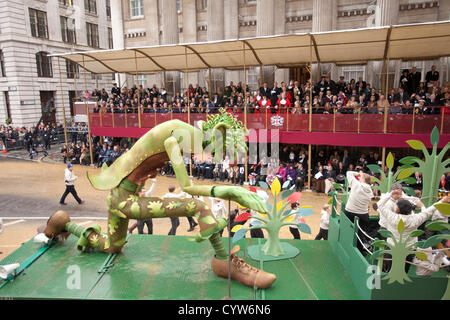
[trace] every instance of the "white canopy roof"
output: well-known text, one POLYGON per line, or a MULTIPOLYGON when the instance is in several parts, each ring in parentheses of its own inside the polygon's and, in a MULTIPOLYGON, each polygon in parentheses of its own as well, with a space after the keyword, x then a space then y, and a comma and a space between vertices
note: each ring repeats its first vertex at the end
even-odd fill
POLYGON ((51 55, 57 57, 63 57, 76 63, 93 73, 101 74, 113 72, 135 74, 147 74, 164 71, 192 71, 211 68, 241 69, 245 66, 249 67, 262 65, 284 67, 313 63, 362 64, 368 61, 389 59, 418 60, 432 59, 445 56, 450 56, 450 21, 405 25, 315 33, 304 33, 241 39, 153 46, 135 47, 120 49, 74 52, 51 55))

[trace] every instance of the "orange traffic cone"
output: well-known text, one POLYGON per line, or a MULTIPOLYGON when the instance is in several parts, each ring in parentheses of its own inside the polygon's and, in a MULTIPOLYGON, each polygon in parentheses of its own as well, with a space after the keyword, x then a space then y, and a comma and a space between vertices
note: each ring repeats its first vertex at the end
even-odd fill
POLYGON ((2 153, 7 153, 7 150, 5 145, 3 142, 2 147, 2 153))

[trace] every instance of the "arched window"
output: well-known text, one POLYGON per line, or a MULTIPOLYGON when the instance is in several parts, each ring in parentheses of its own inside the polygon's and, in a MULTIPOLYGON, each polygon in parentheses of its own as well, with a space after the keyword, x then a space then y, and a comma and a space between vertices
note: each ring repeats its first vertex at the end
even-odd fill
POLYGON ((36 61, 38 77, 53 77, 52 71, 52 67, 51 58, 49 57, 47 52, 40 52, 36 53, 36 61))

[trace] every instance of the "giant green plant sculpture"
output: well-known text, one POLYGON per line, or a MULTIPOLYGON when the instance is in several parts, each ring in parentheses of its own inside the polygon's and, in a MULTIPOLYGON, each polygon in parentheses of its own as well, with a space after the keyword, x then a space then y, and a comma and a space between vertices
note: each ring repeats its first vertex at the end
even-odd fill
POLYGON ((422 173, 423 184, 422 195, 422 201, 427 207, 436 202, 438 193, 440 177, 444 174, 450 172, 450 159, 442 160, 450 147, 450 142, 446 144, 439 154, 437 152, 437 148, 439 141, 439 129, 435 126, 430 136, 430 141, 433 147, 430 154, 422 142, 418 140, 410 140, 406 141, 411 148, 422 151, 425 159, 424 161, 415 156, 408 156, 401 159, 400 163, 404 164, 406 169, 404 174, 412 173, 415 171, 422 173), (413 166, 414 163, 418 166, 413 166))
MULTIPOLYGON (((409 170, 409 167, 402 167, 394 173, 392 170, 394 166, 394 158, 391 152, 386 158, 386 165, 388 169, 387 176, 384 172, 380 166, 375 164, 370 164, 366 166, 373 172, 379 174, 381 179, 375 178, 377 177, 372 177, 373 181, 377 184, 372 187, 372 189, 377 190, 381 193, 387 193, 391 191, 391 186, 395 183, 404 183, 413 184, 416 180, 410 176, 414 171, 409 170)), ((409 187, 402 188, 410 195, 414 195, 414 191, 409 187)))
MULTIPOLYGON (((314 213, 311 208, 305 207, 292 211, 289 205, 298 201, 301 196, 301 193, 290 190, 286 190, 280 193, 281 189, 281 185, 277 177, 272 183, 270 187, 274 198, 272 205, 271 205, 268 199, 266 205, 269 212, 268 214, 255 214, 246 216, 245 220, 252 218, 256 220, 251 227, 246 228, 241 225, 234 226, 234 231, 233 242, 236 242, 243 238, 248 230, 259 229, 265 229, 268 234, 268 238, 262 249, 265 255, 276 257, 284 254, 279 237, 279 231, 284 226, 298 226, 299 230, 304 233, 311 234, 311 229, 303 220, 298 224, 293 223, 294 215, 298 214, 299 216, 303 217, 311 215, 314 213), (278 198, 281 194, 281 200, 278 198)), ((267 183, 261 182, 260 187, 268 187, 267 183)))
MULTIPOLYGON (((335 190, 331 191, 331 196, 336 195, 337 199, 341 202, 343 207, 347 203, 350 192, 347 178, 345 178, 345 183, 343 188, 342 185, 338 183, 334 183, 333 186, 335 190)), ((331 197, 328 203, 329 205, 330 203, 331 206, 333 197, 331 197)))

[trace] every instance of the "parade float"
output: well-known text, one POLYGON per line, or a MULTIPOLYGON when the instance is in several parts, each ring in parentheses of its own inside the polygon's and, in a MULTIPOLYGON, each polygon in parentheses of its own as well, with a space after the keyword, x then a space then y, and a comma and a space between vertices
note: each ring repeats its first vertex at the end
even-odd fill
MULTIPOLYGON (((227 137, 227 129, 242 129, 242 124, 235 122, 223 114, 195 127, 180 121, 168 121, 152 129, 135 144, 133 148, 109 167, 103 167, 99 175, 88 178, 95 189, 110 190, 108 197, 108 231, 104 234, 97 225, 85 228, 72 223, 67 213, 59 211, 49 218, 44 233, 26 243, 0 262, 0 298, 28 299, 221 299, 227 296, 232 299, 247 300, 296 299, 300 300, 393 299, 450 299, 450 282, 447 270, 441 269, 430 276, 417 276, 413 264, 406 275, 404 268, 407 254, 415 254, 420 260, 426 260, 427 256, 414 248, 434 248, 443 241, 450 239, 448 223, 427 222, 423 227, 434 232, 434 236, 408 246, 402 236, 405 227, 399 222, 398 229, 400 240, 390 244, 385 240, 394 237, 389 231, 379 231, 387 239, 373 239, 371 252, 364 254, 357 249, 359 221, 351 222, 344 213, 346 196, 332 193, 328 241, 280 239, 278 234, 281 227, 291 225, 293 215, 299 215, 302 220, 297 226, 302 233, 311 233, 310 229, 303 217, 313 214, 311 208, 305 207, 292 211, 289 204, 299 201, 301 194, 288 189, 282 191, 282 185, 276 179, 270 187, 272 198, 264 202, 255 189, 231 186, 192 186, 181 156, 183 152, 194 153, 194 141, 213 141, 224 147, 232 145, 244 151, 243 134, 227 137), (227 227, 227 220, 215 219, 206 203, 193 198, 183 199, 144 198, 136 195, 146 179, 155 175, 156 170, 168 160, 172 162, 178 182, 184 191, 194 196, 211 196, 238 203, 242 207, 251 209, 249 214, 240 219, 253 219, 253 226, 236 228, 233 239, 218 236, 218 232, 227 227), (172 216, 191 216, 198 219, 201 231, 194 237, 126 234, 129 219, 152 218, 165 218, 172 216), (246 231, 259 227, 267 231, 268 239, 245 238, 246 231), (392 267, 389 273, 382 273, 381 262, 385 253, 392 254, 392 267), (204 128, 213 130, 206 139, 204 128), (58 236, 68 237, 65 242, 57 241, 58 236), (187 135, 176 135, 181 128, 187 135)), ((406 142, 414 149, 423 151, 426 160, 407 156, 401 160, 403 172, 394 178, 389 168, 387 178, 394 180, 405 179, 417 169, 423 174, 423 202, 432 205, 438 200, 438 184, 440 176, 449 171, 449 160, 443 160, 450 142, 437 154, 438 133, 435 129, 431 135, 431 154, 420 140, 406 142)), ((443 203, 435 206, 444 215, 450 215, 449 204, 443 203)), ((424 230, 415 230, 411 236, 423 235, 424 230)), ((217 156, 217 148, 212 151, 217 156)))

